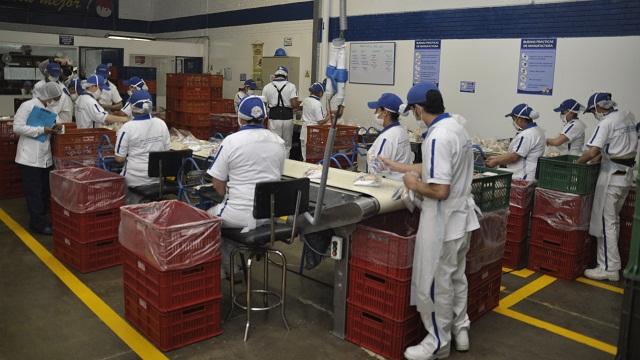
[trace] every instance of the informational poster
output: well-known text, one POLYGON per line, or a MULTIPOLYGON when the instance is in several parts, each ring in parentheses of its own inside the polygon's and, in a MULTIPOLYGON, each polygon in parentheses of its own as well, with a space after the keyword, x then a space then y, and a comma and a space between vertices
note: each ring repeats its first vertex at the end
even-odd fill
POLYGON ((476 83, 473 81, 461 81, 460 84, 460 92, 469 93, 475 93, 476 91, 476 83))
POLYGON ((441 54, 441 40, 416 40, 415 43, 414 64, 413 73, 413 83, 430 82, 435 83, 437 86, 439 83, 440 62, 441 54))
POLYGON ((260 42, 256 42, 251 45, 252 49, 253 59, 253 69, 252 73, 253 79, 256 83, 258 88, 262 89, 264 85, 262 65, 263 57, 263 47, 264 43, 260 42))
POLYGON ((74 45, 74 36, 72 35, 59 35, 59 45, 65 45, 70 46, 74 45))
POLYGON ((523 94, 544 95, 551 96, 553 92, 556 55, 557 39, 522 39, 519 61, 518 81, 517 92, 523 94))

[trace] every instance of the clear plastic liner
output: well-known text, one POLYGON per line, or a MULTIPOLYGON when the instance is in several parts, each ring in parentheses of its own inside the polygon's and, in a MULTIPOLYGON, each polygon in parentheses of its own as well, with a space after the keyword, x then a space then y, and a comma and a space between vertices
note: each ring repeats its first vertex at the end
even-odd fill
POLYGON ((84 213, 101 211, 120 207, 125 204, 126 184, 123 176, 94 167, 81 167, 61 170, 55 170, 50 173, 50 184, 51 196, 56 202, 69 211, 76 213, 84 213))
POLYGON ((470 248, 467 254, 467 273, 472 274, 481 270, 481 268, 497 261, 503 258, 506 240, 508 214, 510 212, 506 209, 483 213, 479 218, 480 228, 474 231, 471 237, 470 248))
POLYGON ((590 221, 593 199, 593 195, 579 195, 552 190, 539 188, 535 190, 535 205, 531 216, 545 221, 554 228, 563 231, 588 230, 590 221))
POLYGON ((170 200, 144 204, 125 206, 121 207, 121 220, 119 230, 119 240, 123 247, 145 260, 161 271, 184 269, 203 263, 215 260, 220 256, 220 239, 221 219, 210 215, 203 211, 177 200, 170 200))
POLYGON ((512 179, 510 195, 510 206, 511 206, 523 209, 531 209, 532 203, 536 182, 530 182, 526 180, 512 179))

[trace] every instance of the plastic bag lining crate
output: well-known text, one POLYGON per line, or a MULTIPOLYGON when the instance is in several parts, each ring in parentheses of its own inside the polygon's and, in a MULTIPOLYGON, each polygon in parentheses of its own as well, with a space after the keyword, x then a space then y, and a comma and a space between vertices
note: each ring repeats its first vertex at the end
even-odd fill
POLYGON ((591 211, 593 200, 593 195, 579 195, 551 190, 537 188, 535 194, 535 201, 532 213, 532 218, 542 218, 554 226, 563 230, 579 229, 588 230, 591 215, 591 211))
POLYGON ((472 274, 478 272, 487 266, 501 260, 504 254, 504 248, 506 240, 506 234, 508 210, 499 210, 497 211, 483 213, 479 218, 480 228, 472 232, 469 250, 466 255, 466 274, 472 274))
MULTIPOLYGON (((307 125, 307 146, 312 145, 319 145, 324 147, 326 145, 329 132, 331 126, 325 125, 307 125)), ((353 141, 358 129, 357 126, 338 124, 336 130, 336 134, 334 142, 334 146, 353 146, 353 141)))
POLYGON ((544 220, 539 218, 532 218, 532 226, 530 244, 535 244, 550 249, 568 252, 566 253, 577 254, 583 251, 585 244, 591 238, 587 230, 575 230, 569 231, 556 228, 548 223, 544 220))
POLYGON ((506 241, 505 248, 503 260, 503 266, 513 269, 517 269, 525 265, 526 256, 528 245, 526 241, 516 242, 506 241))
POLYGON ((480 270, 473 273, 467 273, 466 275, 468 284, 468 288, 472 290, 478 287, 486 284, 490 280, 501 276, 502 270, 503 261, 504 260, 500 259, 496 261, 481 268, 480 270))
POLYGON ((77 213, 81 213, 105 210, 117 208, 124 204, 126 186, 124 177, 95 167, 80 168, 63 170, 55 170, 50 173, 50 185, 52 197, 55 201, 67 210, 77 213))
POLYGON ((518 214, 510 213, 508 219, 508 225, 506 229, 507 236, 507 240, 513 242, 518 242, 525 241, 527 236, 530 220, 530 213, 520 215, 518 214))
POLYGON ((599 171, 599 164, 576 164, 577 156, 565 155, 551 158, 545 157, 540 158, 536 169, 537 173, 538 187, 570 193, 584 195, 594 193, 599 171))
POLYGON ((418 314, 403 322, 397 322, 385 317, 379 316, 347 301, 347 319, 345 339, 350 342, 372 351, 388 359, 399 360, 404 359, 403 353, 407 347, 417 344, 426 336, 426 332, 418 314))
POLYGON ((57 170, 74 169, 84 167, 95 167, 97 164, 97 156, 72 156, 70 157, 53 157, 54 168, 57 170))
POLYGON ((563 279, 572 280, 581 275, 591 260, 593 254, 594 248, 592 244, 593 240, 589 239, 580 250, 577 254, 559 250, 550 249, 534 243, 530 244, 529 251, 529 255, 528 268, 535 271, 543 273, 563 279))
POLYGON ((96 241, 88 243, 81 243, 73 239, 62 237, 54 233, 53 240, 53 252, 56 258, 69 265, 80 272, 85 273, 94 271, 119 265, 121 263, 120 254, 120 247, 117 238, 96 241))
POLYGON ((469 290, 468 297, 467 313, 471 322, 474 322, 499 305, 501 280, 501 273, 499 275, 485 282, 484 286, 477 286, 474 288, 469 290))
POLYGON ((477 206, 484 212, 507 208, 509 207, 512 172, 510 172, 475 166, 473 172, 478 173, 490 172, 498 175, 475 177, 472 182, 472 195, 477 206))
POLYGON ((221 257, 211 262, 196 265, 188 269, 167 271, 161 272, 142 259, 122 247, 123 279, 124 285, 133 289, 156 308, 163 312, 169 311, 216 299, 221 296, 221 284, 220 275, 221 257))
MULTIPOLYGON (((106 129, 96 128, 94 129, 70 129, 65 133, 52 136, 52 156, 57 157, 82 156, 97 156, 98 152, 98 146, 102 143, 103 135, 107 135, 110 139, 111 143, 115 145, 116 137, 116 132, 106 129)), ((105 151, 105 155, 113 155, 113 150, 105 151)))
POLYGON ((355 259, 362 260, 377 265, 375 269, 367 266, 366 270, 374 270, 382 275, 396 277, 410 272, 413 264, 413 255, 416 236, 419 220, 419 212, 412 213, 402 210, 374 217, 361 222, 352 236, 351 251, 351 260, 353 264, 355 259), (398 273, 397 269, 406 270, 398 273))
POLYGON ((82 213, 78 213, 72 212, 64 208, 53 199, 51 202, 51 218, 54 232, 58 232, 61 236, 72 239, 80 243, 84 244, 101 240, 117 238, 120 219, 120 213, 119 208, 116 208, 94 212, 82 213))
POLYGON ((532 207, 535 187, 535 182, 529 182, 525 180, 516 179, 512 179, 510 194, 510 213, 515 214, 521 215, 530 213, 532 207))
POLYGON ((162 351, 167 351, 176 349, 222 334, 222 329, 220 325, 220 298, 168 312, 161 312, 130 288, 125 285, 124 290, 124 306, 126 319, 162 351))
POLYGON ((220 232, 221 220, 178 200, 168 200, 156 202, 121 207, 121 219, 119 231, 119 240, 124 247, 160 271, 184 269, 201 263, 213 261, 220 256, 220 232))
POLYGON ((359 266, 351 264, 349 268, 349 276, 348 299, 351 303, 378 315, 383 316, 395 321, 404 321, 416 314, 416 308, 409 305, 411 286, 411 279, 407 280, 401 281, 375 273, 359 266))

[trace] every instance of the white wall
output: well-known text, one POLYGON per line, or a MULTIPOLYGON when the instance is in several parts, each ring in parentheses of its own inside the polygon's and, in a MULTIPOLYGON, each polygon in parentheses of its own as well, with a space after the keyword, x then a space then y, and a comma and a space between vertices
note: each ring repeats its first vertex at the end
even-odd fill
MULTIPOLYGON (((548 135, 555 135, 560 131, 561 123, 557 114, 552 111, 563 99, 572 97, 585 104, 588 97, 595 91, 609 91, 621 107, 640 115, 640 103, 637 99, 640 92, 640 36, 630 37, 600 38, 562 38, 558 40, 554 90, 554 96, 524 95, 516 93, 520 39, 442 40, 442 47, 440 82, 447 110, 465 116, 468 120, 467 129, 472 136, 505 138, 514 136, 510 119, 504 117, 516 104, 526 102, 542 114, 538 122, 548 135), (459 84, 461 80, 476 81, 477 89, 475 94, 459 93, 459 84)), ((382 92, 394 92, 406 100, 406 94, 412 83, 413 41, 398 41, 396 59, 396 84, 391 86, 347 84, 347 105, 344 119, 369 126, 372 113, 366 106, 367 101, 375 100, 382 92)), ((591 115, 583 115, 589 133, 596 122, 591 115)), ((411 115, 401 121, 410 128, 415 128, 415 121, 411 115)))

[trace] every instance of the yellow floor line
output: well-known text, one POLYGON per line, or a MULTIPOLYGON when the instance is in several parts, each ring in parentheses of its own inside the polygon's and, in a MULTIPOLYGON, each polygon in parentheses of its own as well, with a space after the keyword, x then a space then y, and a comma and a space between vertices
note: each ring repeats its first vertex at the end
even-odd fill
POLYGON ((615 356, 617 352, 617 347, 615 346, 587 336, 550 323, 501 306, 493 310, 496 312, 503 315, 528 324, 532 326, 540 328, 555 334, 561 336, 615 356))
POLYGON ((582 277, 578 277, 576 281, 589 285, 610 291, 620 294, 624 294, 624 289, 616 286, 611 285, 598 281, 597 281, 582 277))
POLYGON ((139 356, 144 359, 169 359, 134 329, 101 299, 88 287, 83 283, 59 261, 27 231, 7 214, 3 209, 0 209, 0 220, 15 233, 30 250, 105 324, 124 342, 139 356))
POLYGON ((507 273, 523 278, 527 278, 535 274, 535 272, 531 270, 525 268, 520 270, 514 270, 510 268, 504 267, 502 269, 503 272, 507 273))
POLYGON ((556 278, 546 275, 542 275, 542 276, 533 281, 517 290, 504 298, 500 302, 500 307, 505 308, 509 308, 513 306, 531 295, 547 286, 556 281, 556 278))

